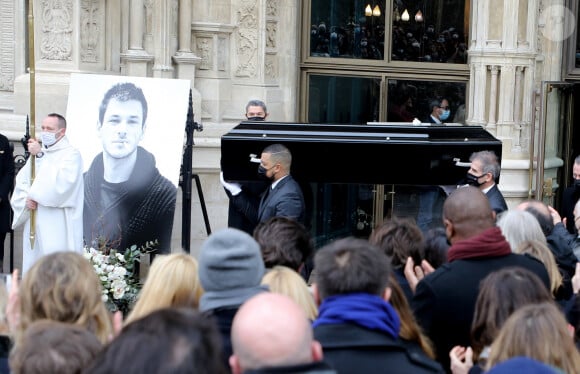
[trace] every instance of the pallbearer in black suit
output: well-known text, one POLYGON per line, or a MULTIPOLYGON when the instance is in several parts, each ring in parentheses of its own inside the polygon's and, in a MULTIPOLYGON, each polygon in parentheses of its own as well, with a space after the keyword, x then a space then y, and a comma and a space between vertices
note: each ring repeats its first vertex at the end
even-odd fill
POLYGON ((491 151, 480 151, 472 154, 470 158, 471 164, 470 168, 467 174, 467 183, 476 187, 486 194, 492 208, 496 215, 508 209, 504 198, 502 194, 499 190, 495 182, 499 176, 500 172, 500 167, 497 156, 491 151))
MULTIPOLYGON (((226 193, 229 199, 228 216, 228 227, 236 228, 246 232, 251 235, 257 223, 251 221, 244 213, 238 210, 232 200, 232 194, 229 189, 225 188, 226 193)), ((245 116, 248 121, 265 121, 269 114, 265 103, 260 100, 250 100, 247 104, 245 110, 245 116)), ((259 197, 265 190, 268 185, 267 181, 248 182, 241 183, 241 187, 246 193, 248 198, 254 199, 257 205, 259 202, 259 197)))
POLYGON ((222 179, 222 184, 231 194, 231 201, 237 209, 252 221, 256 225, 260 222, 266 222, 269 218, 279 216, 291 218, 305 224, 305 203, 302 191, 299 185, 290 174, 292 158, 290 151, 283 144, 273 144, 268 146, 262 151, 258 170, 258 174, 271 183, 261 196, 258 204, 244 191, 238 183, 228 183, 222 179))

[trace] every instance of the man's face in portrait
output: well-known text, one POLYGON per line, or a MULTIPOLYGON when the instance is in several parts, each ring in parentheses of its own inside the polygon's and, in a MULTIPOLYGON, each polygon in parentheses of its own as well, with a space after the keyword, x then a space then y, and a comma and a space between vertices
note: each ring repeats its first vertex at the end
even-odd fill
POLYGON ((136 151, 137 147, 143 136, 144 129, 143 118, 143 112, 141 102, 134 100, 124 101, 120 101, 116 99, 111 99, 108 104, 107 109, 103 117, 103 122, 100 126, 100 135, 102 142, 104 151, 110 156, 114 158, 124 158, 136 151))

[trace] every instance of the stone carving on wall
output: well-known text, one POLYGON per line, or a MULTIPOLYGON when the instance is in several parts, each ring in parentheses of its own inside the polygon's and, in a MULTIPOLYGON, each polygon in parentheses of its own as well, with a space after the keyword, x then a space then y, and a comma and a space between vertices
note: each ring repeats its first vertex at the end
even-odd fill
POLYGON ((98 52, 99 40, 101 33, 101 24, 103 17, 102 13, 103 11, 99 5, 100 1, 96 0, 83 0, 81 4, 80 28, 81 54, 81 61, 93 63, 98 62, 100 57, 98 52))
POLYGON ((277 58, 275 54, 268 54, 266 55, 265 66, 265 77, 270 80, 274 80, 278 78, 278 69, 277 58))
POLYGON ((237 59, 236 76, 241 77, 252 77, 256 76, 257 57, 258 29, 258 10, 256 6, 257 0, 250 0, 248 1, 242 1, 237 12, 237 59))
MULTIPOLYGON (((145 20, 144 27, 145 25, 144 35, 145 33, 144 40, 144 49, 150 53, 153 49, 153 20, 154 4, 154 0, 144 0, 143 4, 145 9, 145 20)), ((135 11, 134 9, 131 11, 135 11)))
POLYGON ((227 69, 227 56, 226 52, 228 51, 228 40, 224 37, 218 37, 217 61, 217 67, 218 71, 226 71, 227 69))
POLYGON ((40 59, 45 60, 51 60, 72 61, 72 43, 73 21, 73 0, 41 0, 40 12, 36 13, 41 15, 40 20, 41 25, 40 30, 40 59))
POLYGON ((267 22, 266 27, 266 48, 271 49, 275 49, 277 45, 276 38, 277 40, 277 23, 275 22, 267 22))
POLYGON ((0 90, 13 91, 14 76, 15 72, 14 70, 15 58, 14 42, 16 38, 14 33, 15 27, 14 18, 15 20, 15 2, 11 0, 2 0, 0 3, 0 25, 2 25, 2 32, 0 32, 0 90))
POLYGON ((266 15, 272 17, 276 17, 278 13, 277 0, 267 0, 266 5, 266 15))
POLYGON ((210 70, 213 64, 212 59, 212 38, 208 37, 197 37, 197 55, 202 59, 198 66, 198 69, 203 70, 210 70))

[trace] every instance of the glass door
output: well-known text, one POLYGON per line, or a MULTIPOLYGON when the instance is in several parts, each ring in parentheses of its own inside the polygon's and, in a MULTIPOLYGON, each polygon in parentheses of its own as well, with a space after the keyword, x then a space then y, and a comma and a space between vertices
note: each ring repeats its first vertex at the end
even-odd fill
MULTIPOLYGON (((564 82, 548 82, 543 82, 541 94, 541 101, 539 128, 537 135, 538 142, 536 152, 531 157, 530 169, 532 169, 534 158, 537 166, 535 181, 536 191, 535 198, 557 208, 561 199, 560 195, 563 190, 571 181, 571 171, 574 153, 572 142, 574 129, 572 125, 574 104, 573 89, 573 84, 564 82)), ((531 176, 533 170, 529 170, 531 176)), ((529 183, 532 184, 532 176, 529 183)))

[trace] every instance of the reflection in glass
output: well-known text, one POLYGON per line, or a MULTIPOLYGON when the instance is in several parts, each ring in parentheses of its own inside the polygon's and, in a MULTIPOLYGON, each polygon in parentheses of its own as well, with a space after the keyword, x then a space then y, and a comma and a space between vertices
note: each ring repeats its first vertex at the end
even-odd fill
POLYGON ((469 24, 469 0, 393 0, 391 60, 449 63, 467 63, 467 47, 469 24))
POLYGON ((466 115, 465 108, 465 100, 466 84, 461 82, 424 81, 412 80, 403 80, 389 79, 388 84, 387 111, 387 122, 412 122, 414 118, 426 123, 433 122, 430 117, 434 111, 442 112, 448 106, 449 114, 446 119, 441 119, 441 122, 458 123, 465 124, 466 115), (439 103, 439 108, 430 107, 433 102, 439 103))
POLYGON ((385 185, 385 191, 393 192, 385 195, 383 217, 373 217, 373 210, 376 186, 371 184, 348 184, 310 183, 314 193, 313 216, 311 233, 318 248, 336 239, 349 236, 368 238, 372 230, 381 219, 388 219, 395 216, 414 219, 424 233, 431 229, 443 227, 442 209, 447 193, 439 186, 395 185, 385 185))
POLYGON ((311 10, 310 55, 316 57, 331 57, 384 60, 385 25, 384 8, 385 2, 374 0, 312 0, 311 10))
POLYGON ((580 68, 580 27, 577 26, 576 29, 577 29, 576 44, 575 60, 576 62, 575 64, 576 68, 580 68))
POLYGON ((365 124, 372 121, 379 121, 380 79, 363 77, 309 75, 308 123, 336 123, 365 124))

